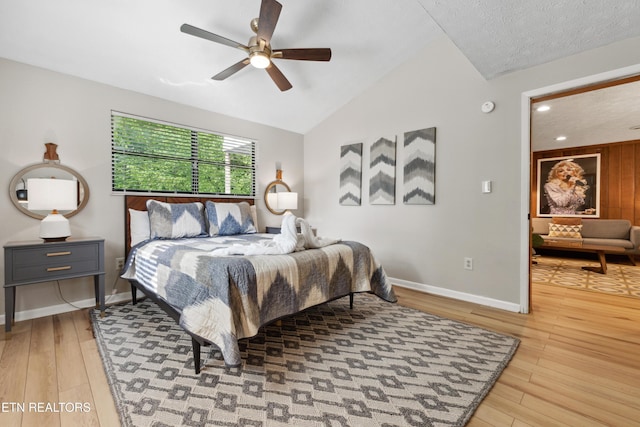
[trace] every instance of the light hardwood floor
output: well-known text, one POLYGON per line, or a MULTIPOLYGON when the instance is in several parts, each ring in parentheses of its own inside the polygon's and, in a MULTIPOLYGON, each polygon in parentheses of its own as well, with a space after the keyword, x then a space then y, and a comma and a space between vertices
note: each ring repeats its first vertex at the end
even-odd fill
MULTIPOLYGON (((514 357, 494 387, 473 416, 469 426, 640 426, 640 299, 611 296, 544 285, 533 285, 533 312, 528 315, 512 313, 464 302, 424 294, 401 288, 395 289, 401 304, 518 337, 521 343, 514 357)), ((118 418, 85 310, 71 313, 16 323, 10 339, 0 334, 0 404, 6 404, 37 402, 87 402, 91 411, 83 413, 21 412, 0 412, 0 426, 92 426, 113 427, 119 425, 118 418)))

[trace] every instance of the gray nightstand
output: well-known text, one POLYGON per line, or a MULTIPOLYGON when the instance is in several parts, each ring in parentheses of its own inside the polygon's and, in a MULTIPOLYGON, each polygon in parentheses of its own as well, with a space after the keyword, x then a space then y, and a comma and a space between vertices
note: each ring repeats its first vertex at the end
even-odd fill
POLYGON ((89 238, 70 238, 62 242, 25 241, 21 242, 9 242, 4 246, 5 266, 5 331, 10 333, 12 324, 15 319, 15 307, 16 287, 30 284, 89 276, 93 276, 96 305, 104 313, 105 306, 104 259, 104 238, 91 237, 89 238))

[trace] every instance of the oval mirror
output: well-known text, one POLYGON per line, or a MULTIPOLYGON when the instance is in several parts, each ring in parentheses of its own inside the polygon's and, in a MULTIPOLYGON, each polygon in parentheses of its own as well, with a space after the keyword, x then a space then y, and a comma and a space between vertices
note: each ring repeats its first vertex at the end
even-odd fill
POLYGON ((76 171, 68 167, 52 162, 46 162, 29 166, 19 171, 12 179, 9 186, 9 191, 11 200, 18 210, 31 217, 38 219, 43 219, 49 212, 33 210, 28 210, 28 192, 27 181, 31 178, 52 178, 74 180, 78 183, 78 205, 75 210, 61 211, 59 212, 68 218, 73 216, 80 212, 87 204, 89 197, 89 188, 84 178, 76 171))
POLYGON ((269 183, 265 191, 264 199, 267 209, 272 213, 276 215, 281 215, 285 213, 287 209, 279 210, 277 209, 274 202, 276 194, 279 192, 290 192, 291 190, 289 186, 284 182, 280 180, 276 180, 269 183))

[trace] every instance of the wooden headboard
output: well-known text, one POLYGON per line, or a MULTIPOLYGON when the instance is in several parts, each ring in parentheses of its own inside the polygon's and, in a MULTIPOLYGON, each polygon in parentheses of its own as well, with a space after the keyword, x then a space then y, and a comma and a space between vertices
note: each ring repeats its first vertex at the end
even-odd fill
POLYGON ((129 209, 144 211, 147 211, 146 204, 147 200, 155 200, 168 203, 183 203, 200 202, 204 204, 206 201, 228 203, 235 203, 246 202, 253 206, 256 201, 252 198, 230 198, 194 196, 188 196, 184 197, 178 196, 161 196, 139 195, 125 195, 125 207, 124 211, 125 219, 125 258, 128 254, 131 246, 130 220, 129 209))

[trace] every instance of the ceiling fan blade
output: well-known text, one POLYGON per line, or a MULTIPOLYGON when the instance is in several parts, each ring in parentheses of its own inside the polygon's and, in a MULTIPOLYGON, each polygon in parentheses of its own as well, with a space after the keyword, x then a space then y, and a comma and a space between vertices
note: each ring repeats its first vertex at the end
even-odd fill
POLYGON ((262 0, 258 24, 257 39, 264 39, 267 44, 269 44, 279 18, 282 6, 277 0, 262 0))
POLYGON ((291 89, 292 87, 291 83, 288 80, 275 64, 271 63, 266 69, 267 72, 278 87, 281 91, 285 91, 291 89))
POLYGON ((332 53, 330 48, 312 48, 306 49, 288 49, 272 50, 272 58, 276 58, 296 60, 323 61, 330 61, 332 53))
POLYGON ((212 77, 213 80, 223 80, 229 77, 239 71, 245 67, 250 63, 249 58, 247 58, 233 65, 212 77))
POLYGON ((185 23, 179 29, 184 33, 229 46, 231 47, 240 49, 248 52, 249 48, 242 44, 218 35, 196 27, 190 25, 185 23))

